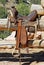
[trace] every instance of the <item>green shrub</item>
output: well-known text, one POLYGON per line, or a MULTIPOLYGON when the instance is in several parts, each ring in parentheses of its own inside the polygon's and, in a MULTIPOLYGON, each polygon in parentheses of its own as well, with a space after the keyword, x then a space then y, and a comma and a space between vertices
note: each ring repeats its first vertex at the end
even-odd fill
POLYGON ((4 6, 6 2, 6 0, 0 0, 0 1, 4 6))
POLYGON ((34 4, 40 4, 41 2, 41 0, 31 0, 30 2, 34 4))
POLYGON ((6 11, 4 7, 0 7, 0 18, 6 18, 7 16, 7 9, 6 11))
POLYGON ((11 33, 11 31, 5 30, 7 31, 3 30, 5 31, 0 31, 0 38, 4 39, 4 38, 8 37, 11 33))
POLYGON ((24 15, 28 15, 29 13, 29 6, 28 6, 24 3, 20 3, 16 5, 16 8, 20 14, 24 15))

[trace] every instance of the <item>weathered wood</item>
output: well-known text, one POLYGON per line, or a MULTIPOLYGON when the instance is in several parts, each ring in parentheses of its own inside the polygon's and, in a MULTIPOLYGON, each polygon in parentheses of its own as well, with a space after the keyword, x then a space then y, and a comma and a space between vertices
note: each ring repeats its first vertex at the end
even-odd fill
MULTIPOLYGON (((0 27, 0 30, 8 30, 8 28, 2 27, 0 27)), ((14 31, 18 30, 15 28, 9 28, 9 30, 14 31)))

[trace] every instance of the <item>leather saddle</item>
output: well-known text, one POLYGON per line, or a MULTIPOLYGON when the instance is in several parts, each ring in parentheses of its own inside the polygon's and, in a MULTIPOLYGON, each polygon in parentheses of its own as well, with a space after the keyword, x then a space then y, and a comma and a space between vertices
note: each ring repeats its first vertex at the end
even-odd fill
POLYGON ((23 19, 24 21, 27 20, 29 21, 27 22, 31 21, 34 21, 36 19, 37 15, 37 11, 35 10, 31 12, 30 15, 29 15, 25 17, 21 17, 19 21, 18 19, 18 24, 17 35, 17 39, 16 48, 19 48, 20 43, 22 46, 22 47, 26 47, 27 45, 27 34, 25 26, 22 26, 23 19))
POLYGON ((36 10, 32 11, 28 16, 17 17, 20 18, 24 21, 23 22, 31 21, 32 22, 36 20, 37 16, 37 11, 36 10))

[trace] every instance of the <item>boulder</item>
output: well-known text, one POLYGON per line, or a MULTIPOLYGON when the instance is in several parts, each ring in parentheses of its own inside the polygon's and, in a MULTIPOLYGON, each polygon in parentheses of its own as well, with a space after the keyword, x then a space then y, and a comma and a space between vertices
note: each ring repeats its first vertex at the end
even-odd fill
POLYGON ((34 40, 33 45, 35 47, 39 47, 40 40, 34 40))
POLYGON ((16 36, 16 31, 14 31, 11 33, 12 34, 7 37, 3 39, 5 40, 8 41, 16 41, 15 34, 16 36))
POLYGON ((44 28, 44 16, 42 16, 39 22, 40 22, 40 27, 43 28, 44 28))
POLYGON ((38 14, 39 14, 43 15, 44 13, 43 7, 41 5, 33 4, 32 3, 30 11, 36 10, 38 14))
POLYGON ((44 0, 41 0, 41 4, 44 8, 44 0))
POLYGON ((6 19, 0 19, 0 27, 8 27, 8 18, 4 18, 6 19))

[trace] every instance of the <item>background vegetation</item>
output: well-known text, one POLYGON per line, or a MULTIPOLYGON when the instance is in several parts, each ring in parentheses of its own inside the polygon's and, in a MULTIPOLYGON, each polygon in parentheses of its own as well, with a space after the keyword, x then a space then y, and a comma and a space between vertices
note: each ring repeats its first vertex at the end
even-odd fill
POLYGON ((0 18, 7 18, 7 9, 6 11, 4 7, 0 7, 0 18))
POLYGON ((40 1, 42 0, 16 0, 16 2, 21 3, 21 2, 25 2, 26 3, 28 1, 35 4, 40 4, 40 1))
POLYGON ((0 38, 4 39, 5 38, 11 34, 11 31, 6 30, 4 31, 0 31, 0 38))
POLYGON ((0 0, 0 3, 2 3, 3 7, 0 6, 0 18, 6 18, 7 16, 7 10, 5 8, 6 0, 0 0))
POLYGON ((41 0, 30 0, 32 4, 33 3, 36 4, 40 4, 41 2, 41 0))
POLYGON ((18 4, 17 4, 16 8, 21 15, 28 15, 29 13, 29 6, 28 6, 24 3, 23 2, 18 4))
POLYGON ((4 6, 6 4, 6 0, 0 0, 0 1, 4 6))

